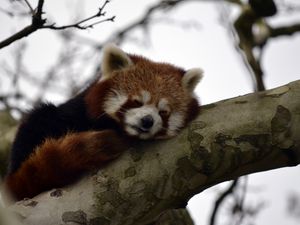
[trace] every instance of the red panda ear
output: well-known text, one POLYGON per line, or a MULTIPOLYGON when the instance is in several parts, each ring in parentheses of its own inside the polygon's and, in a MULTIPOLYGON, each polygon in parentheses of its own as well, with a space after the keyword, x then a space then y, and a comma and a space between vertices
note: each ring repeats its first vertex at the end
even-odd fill
POLYGON ((195 68, 187 71, 183 76, 182 80, 182 84, 183 88, 187 90, 190 93, 192 93, 194 90, 197 84, 199 83, 203 76, 203 70, 199 68, 195 68))
POLYGON ((112 74, 112 72, 118 70, 123 69, 133 64, 130 58, 126 53, 116 46, 112 44, 109 44, 104 47, 101 67, 102 75, 101 79, 105 79, 110 77, 112 74))

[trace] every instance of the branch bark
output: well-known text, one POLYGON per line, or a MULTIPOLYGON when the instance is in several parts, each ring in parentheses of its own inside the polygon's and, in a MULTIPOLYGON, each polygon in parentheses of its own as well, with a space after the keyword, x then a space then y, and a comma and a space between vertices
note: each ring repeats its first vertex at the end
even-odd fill
POLYGON ((211 186, 226 180, 230 180, 246 174, 288 166, 294 166, 300 163, 300 80, 272 90, 235 98, 204 106, 198 118, 194 121, 175 138, 168 141, 142 142, 133 147, 120 158, 105 168, 84 178, 76 184, 61 190, 51 190, 32 199, 24 200, 13 205, 9 208, 20 216, 22 224, 45 224, 69 224, 69 222, 76 222, 80 224, 108 224, 113 225, 120 224, 124 225, 135 224, 153 224, 162 213, 167 210, 185 206, 189 198, 211 186))

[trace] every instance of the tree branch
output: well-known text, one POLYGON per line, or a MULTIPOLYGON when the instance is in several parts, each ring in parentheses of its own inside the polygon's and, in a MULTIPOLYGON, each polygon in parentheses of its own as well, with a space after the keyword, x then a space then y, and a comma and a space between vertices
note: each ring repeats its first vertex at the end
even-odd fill
POLYGON ((238 183, 238 179, 235 179, 225 191, 220 195, 215 203, 212 214, 211 213, 210 221, 209 225, 215 225, 216 223, 216 219, 217 213, 221 205, 227 197, 231 195, 235 189, 238 183))
POLYGON ((287 26, 278 27, 274 28, 270 27, 270 37, 274 37, 273 38, 285 35, 292 35, 297 32, 300 32, 300 22, 299 24, 295 24, 287 26))
POLYGON ((255 47, 255 44, 253 36, 253 27, 254 23, 258 20, 258 18, 255 12, 249 7, 245 7, 242 11, 240 15, 236 20, 234 23, 234 27, 238 35, 239 39, 239 45, 240 49, 244 52, 246 58, 247 64, 248 62, 250 66, 254 76, 256 85, 255 84, 256 91, 261 91, 265 90, 265 86, 263 80, 263 71, 260 64, 256 58, 255 57, 253 51, 253 47, 255 47))
MULTIPOLYGON (((106 0, 103 5, 99 8, 98 12, 92 16, 91 16, 76 23, 68 25, 60 26, 56 26, 55 24, 45 25, 46 21, 47 20, 42 18, 44 0, 39 0, 36 12, 33 11, 32 19, 32 23, 28 26, 4 40, 0 42, 0 49, 5 47, 16 41, 29 35, 39 29, 46 29, 61 30, 69 28, 87 29, 104 22, 110 21, 114 22, 115 16, 94 22, 90 24, 86 25, 81 25, 84 23, 92 20, 99 17, 105 16, 104 7, 111 1, 107 0, 106 0)), ((28 7, 32 8, 28 2, 26 0, 28 7)))
POLYGON ((93 28, 93 26, 101 23, 109 21, 114 22, 115 16, 112 16, 112 17, 97 21, 87 25, 81 25, 84 23, 92 20, 96 18, 101 17, 106 15, 106 12, 104 12, 104 9, 106 6, 110 1, 111 0, 106 0, 102 6, 98 9, 98 12, 91 16, 76 23, 68 25, 62 26, 57 26, 54 24, 53 24, 41 27, 55 30, 61 30, 69 28, 73 28, 84 29, 93 28))
POLYGON ((43 26, 43 24, 47 21, 44 19, 42 19, 42 10, 44 2, 44 0, 39 0, 36 13, 32 16, 32 24, 26 27, 20 31, 16 33, 10 37, 0 42, 0 49, 9 45, 15 41, 27 36, 39 29, 39 28, 43 26))
POLYGON ((30 11, 31 15, 34 15, 34 10, 28 0, 24 0, 30 11))
MULTIPOLYGON (((153 14, 160 10, 165 10, 173 8, 183 3, 189 3, 187 2, 198 1, 196 0, 162 0, 150 6, 145 12, 142 17, 134 22, 112 34, 112 35, 109 39, 110 41, 118 44, 123 41, 127 34, 128 34, 133 30, 138 27, 143 27, 141 28, 147 29, 148 26, 150 22, 151 18, 153 14)), ((101 49, 103 45, 99 45, 98 48, 101 49)), ((208 1, 206 0, 200 0, 203 1, 208 1)))
POLYGON ((32 199, 19 202, 9 208, 22 217, 22 223, 31 225, 40 224, 66 224, 70 222, 77 222, 79 217, 83 223, 101 222, 113 225, 120 224, 126 225, 133 224, 145 225, 153 223, 166 210, 184 206, 192 196, 222 181, 234 179, 242 175, 288 166, 294 166, 300 163, 300 80, 276 89, 235 98, 204 106, 198 118, 194 121, 176 138, 164 141, 140 142, 107 167, 69 187, 44 193, 32 199))

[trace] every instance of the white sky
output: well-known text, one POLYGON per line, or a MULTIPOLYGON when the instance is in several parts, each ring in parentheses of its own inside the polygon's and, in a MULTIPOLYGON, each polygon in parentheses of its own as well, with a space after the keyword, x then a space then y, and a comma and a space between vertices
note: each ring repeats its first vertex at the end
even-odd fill
MULTIPOLYGON (((141 54, 158 61, 170 62, 188 69, 194 67, 204 68, 205 74, 203 81, 197 88, 197 92, 203 104, 212 102, 245 94, 252 91, 252 83, 247 71, 243 65, 240 57, 234 49, 231 37, 219 22, 219 11, 215 4, 207 3, 189 3, 172 11, 168 16, 180 21, 198 20, 200 28, 183 29, 177 26, 170 26, 166 23, 159 23, 150 29, 150 36, 147 37, 151 44, 150 46, 137 45, 135 41, 125 43, 121 47, 128 52, 141 54)), ((282 169, 251 175, 249 179, 250 187, 256 187, 247 196, 247 202, 254 203, 263 200, 267 200, 267 205, 257 217, 257 224, 275 224, 295 225, 300 223, 290 219, 286 212, 286 199, 290 191, 300 192, 298 187, 299 183, 300 167, 282 169), (259 191, 255 190, 257 186, 259 191)), ((263 60, 263 67, 265 71, 265 83, 268 89, 282 85, 300 78, 300 69, 299 65, 300 53, 300 34, 287 38, 279 38, 269 43, 266 48, 263 60)), ((87 31, 81 31, 81 35, 101 41, 106 39, 113 30, 131 22, 144 13, 143 9, 155 1, 143 1, 133 0, 129 1, 119 0, 113 0, 107 9, 109 15, 117 15, 116 23, 107 23, 87 31)), ((64 46, 59 45, 54 31, 37 31, 26 39, 29 44, 26 62, 33 71, 41 71, 56 59, 58 49, 64 46)), ((45 11, 52 15, 54 21, 58 21, 62 24, 68 23, 69 19, 76 17, 71 12, 84 12, 88 15, 95 11, 95 7, 99 5, 97 0, 82 1, 80 6, 74 7, 69 3, 80 2, 74 0, 62 1, 56 0, 46 1, 45 11)), ((217 190, 222 190, 220 186, 208 190, 194 197, 189 203, 188 207, 197 225, 207 224, 207 219, 217 190)), ((0 39, 4 38, 14 31, 19 29, 30 21, 23 21, 23 25, 18 21, 15 26, 12 19, 0 14, 0 39)), ((9 57, 9 53, 16 45, 0 51, 0 60, 9 57)), ((281 18, 271 22, 276 24, 287 23, 291 19, 281 18)), ((139 30, 131 34, 131 38, 141 38, 142 34, 139 30)), ((59 97, 48 96, 47 100, 57 102, 61 101, 59 97)), ((294 16, 291 20, 300 22, 300 14, 294 16)), ((8 1, 0 0, 0 5, 3 9, 8 1)), ((29 93, 33 87, 27 86, 29 93)), ((31 0, 33 5, 38 1, 31 0)))

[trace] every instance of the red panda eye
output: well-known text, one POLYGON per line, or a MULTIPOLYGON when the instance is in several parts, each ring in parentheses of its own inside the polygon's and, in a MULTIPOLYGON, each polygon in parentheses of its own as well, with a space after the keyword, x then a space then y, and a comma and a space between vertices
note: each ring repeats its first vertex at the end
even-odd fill
POLYGON ((143 104, 140 100, 136 99, 135 98, 132 102, 132 107, 136 108, 139 107, 143 106, 143 104))
POLYGON ((169 111, 165 110, 161 110, 160 109, 159 114, 161 117, 165 117, 169 115, 169 111))

